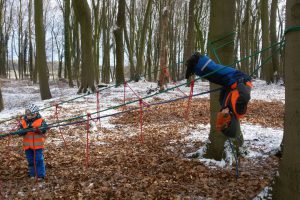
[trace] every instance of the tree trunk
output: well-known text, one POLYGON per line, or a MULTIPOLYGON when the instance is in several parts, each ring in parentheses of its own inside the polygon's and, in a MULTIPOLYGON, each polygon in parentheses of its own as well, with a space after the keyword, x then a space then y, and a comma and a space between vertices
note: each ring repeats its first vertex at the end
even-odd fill
POLYGON ((160 76, 158 86, 160 87, 160 91, 162 91, 164 90, 164 86, 168 80, 166 75, 168 72, 167 66, 168 64, 168 47, 167 43, 168 39, 168 15, 169 9, 167 3, 166 5, 166 1, 164 1, 165 3, 162 8, 163 8, 162 18, 161 23, 160 47, 160 76))
MULTIPOLYGON (((29 0, 28 16, 29 20, 28 18, 29 39, 29 53, 28 55, 29 67, 30 78, 33 82, 33 53, 32 36, 31 20, 32 14, 32 0, 29 0)), ((35 81, 36 83, 36 80, 35 81)))
POLYGON ((64 46, 65 47, 64 52, 65 64, 65 68, 67 71, 68 82, 70 87, 74 87, 72 77, 73 79, 71 68, 71 63, 70 48, 71 44, 70 31, 70 0, 64 0, 64 5, 65 9, 64 16, 64 37, 65 41, 64 46))
MULTIPOLYGON (((235 0, 227 0, 225 4, 218 0, 211 0, 211 4, 210 11, 211 14, 208 40, 213 41, 218 38, 222 37, 233 31, 235 26, 235 15, 232 13, 235 13, 235 0)), ((208 144, 206 153, 205 158, 212 158, 216 160, 220 160, 223 158, 224 144, 226 137, 221 133, 217 132, 215 128, 216 120, 216 113, 220 110, 220 106, 218 100, 219 95, 216 93, 210 93, 210 123, 211 127, 209 137, 210 143, 208 144)), ((228 45, 224 47, 217 53, 221 59, 223 64, 227 65, 232 63, 234 58, 233 54, 234 50, 234 45, 228 45)), ((209 54, 212 59, 216 61, 216 57, 210 49, 209 54)), ((218 88, 219 86, 215 84, 210 84, 210 89, 212 90, 218 88)), ((227 40, 222 40, 222 44, 232 40, 233 40, 233 37, 228 37, 227 40)))
POLYGON ((102 11, 103 29, 103 38, 102 36, 103 42, 103 57, 102 72, 102 76, 101 78, 103 83, 109 83, 110 81, 110 45, 109 40, 110 42, 109 29, 110 29, 109 26, 109 8, 110 2, 108 1, 104 1, 105 5, 104 3, 102 11))
MULTIPOLYGON (((300 159, 299 155, 300 149, 300 123, 299 125, 300 117, 300 83, 299 79, 300 75, 300 67, 299 69, 300 58, 299 54, 300 50, 300 37, 299 30, 295 30, 286 33, 285 38, 286 38, 285 51, 285 87, 286 85, 285 95, 286 99, 285 104, 284 135, 283 145, 284 149, 282 160, 280 161, 279 172, 279 176, 276 178, 273 196, 275 200, 286 200, 284 199, 295 200, 300 198, 300 159)), ((286 29, 295 26, 299 26, 300 22, 300 4, 298 0, 287 0, 286 11, 286 29)))
MULTIPOLYGON (((270 26, 270 32, 271 44, 273 44, 277 43, 277 33, 276 26, 277 18, 276 16, 278 4, 278 0, 272 0, 271 9, 270 26)), ((277 51, 275 50, 279 47, 278 46, 274 46, 272 49, 272 57, 273 71, 275 74, 275 78, 276 82, 278 81, 279 77, 278 71, 279 65, 279 55, 277 51)))
POLYGON ((120 85, 124 83, 124 47, 123 38, 125 22, 125 4, 126 4, 125 0, 119 0, 118 10, 117 21, 116 23, 117 27, 114 31, 116 46, 116 85, 120 85))
POLYGON ((43 2, 39 0, 35 0, 34 3, 34 11, 35 15, 34 17, 35 21, 35 25, 36 45, 36 66, 38 67, 39 79, 40 91, 42 101, 43 100, 52 98, 50 92, 48 80, 46 68, 47 68, 46 54, 45 47, 45 32, 43 22, 43 2))
POLYGON ((184 60, 187 60, 188 57, 190 57, 195 49, 195 27, 194 29, 195 19, 194 9, 196 2, 196 0, 190 0, 189 5, 189 9, 188 14, 189 12, 188 19, 188 27, 186 39, 186 44, 184 50, 184 57, 183 55, 184 60))
MULTIPOLYGON (((261 0, 261 11, 262 37, 262 49, 264 49, 270 46, 270 40, 269 35, 270 37, 269 26, 269 19, 268 4, 268 0, 261 0)), ((263 78, 266 80, 267 84, 274 82, 273 77, 272 69, 272 65, 271 62, 266 62, 262 68, 263 72, 263 78)), ((262 53, 262 62, 264 62, 270 55, 270 51, 269 49, 262 53)))
POLYGON ((93 45, 94 60, 95 70, 95 79, 97 84, 99 83, 100 77, 100 65, 99 67, 100 60, 99 62, 100 56, 100 37, 101 29, 100 20, 101 22, 100 13, 100 0, 97 0, 97 4, 96 5, 95 0, 93 0, 92 3, 94 15, 94 26, 93 45))
POLYGON ((144 14, 144 18, 143 29, 142 27, 139 43, 138 53, 137 62, 137 75, 140 76, 141 76, 143 71, 144 71, 144 52, 145 46, 146 34, 149 24, 149 18, 151 13, 152 5, 153 0, 148 0, 146 11, 145 16, 144 14))
POLYGON ((74 10, 74 12, 78 20, 80 25, 81 41, 81 57, 82 61, 81 66, 81 84, 78 93, 86 93, 89 88, 93 93, 95 91, 95 87, 94 83, 95 79, 94 72, 94 67, 92 49, 92 31, 91 16, 91 12, 87 1, 86 0, 76 1, 78 0, 73 0, 74 10))

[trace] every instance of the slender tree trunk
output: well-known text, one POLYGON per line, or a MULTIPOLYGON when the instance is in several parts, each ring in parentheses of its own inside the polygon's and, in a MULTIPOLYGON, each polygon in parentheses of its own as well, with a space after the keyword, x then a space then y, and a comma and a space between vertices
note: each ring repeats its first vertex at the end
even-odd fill
POLYGON ((36 45, 36 49, 37 53, 36 58, 36 65, 38 68, 39 76, 39 80, 41 99, 43 100, 52 98, 50 92, 48 80, 46 68, 47 68, 46 54, 45 47, 45 32, 43 22, 43 2, 39 0, 35 0, 34 3, 34 9, 35 17, 34 15, 35 25, 36 45))
MULTIPOLYGON (((280 161, 279 172, 279 176, 276 178, 273 196, 275 200, 283 200, 287 199, 292 200, 298 200, 300 196, 300 159, 299 155, 300 149, 300 123, 299 125, 300 117, 300 83, 299 79, 300 75, 300 67, 299 69, 300 58, 299 54, 300 50, 300 43, 299 30, 295 30, 286 33, 285 38, 286 38, 285 51, 285 83, 286 88, 285 93, 286 98, 285 105, 284 134, 284 138, 283 142, 284 150, 282 160, 280 161)), ((300 4, 298 0, 287 0, 286 11, 286 29, 300 24, 300 4)))
POLYGON ((188 56, 189 58, 195 50, 195 30, 194 26, 195 22, 195 16, 194 12, 196 1, 197 0, 190 0, 189 5, 189 9, 188 14, 189 12, 188 19, 188 28, 186 38, 186 44, 184 48, 184 57, 183 55, 184 60, 187 60, 188 56))
POLYGON ((101 18, 99 17, 100 15, 100 0, 97 0, 97 4, 96 5, 95 0, 93 0, 92 3, 94 15, 94 24, 93 47, 94 58, 95 70, 95 80, 98 85, 100 78, 100 70, 99 61, 100 57, 99 53, 100 49, 100 37, 101 27, 100 22, 101 18))
POLYGON ((124 0, 119 0, 119 6, 118 10, 117 21, 116 23, 117 27, 114 31, 115 40, 116 44, 116 85, 120 85, 124 83, 124 47, 123 38, 125 22, 125 7, 126 1, 124 0))
MULTIPOLYGON (((264 49, 270 46, 270 42, 269 21, 268 2, 268 0, 261 0, 261 11, 262 37, 262 48, 264 49)), ((263 78, 266 80, 267 84, 274 82, 273 77, 272 68, 272 64, 271 62, 267 62, 263 67, 263 78)), ((264 62, 270 55, 270 51, 269 49, 262 53, 262 62, 264 62)))
MULTIPOLYGON (((33 53, 32 36, 31 20, 32 16, 32 0, 29 0, 28 15, 28 19, 29 17, 28 21, 29 43, 29 53, 28 55, 29 67, 30 78, 34 83, 33 78, 33 53)), ((35 81, 36 83, 36 80, 35 81)))
MULTIPOLYGON (((276 16, 278 4, 278 0, 272 0, 271 9, 270 26, 270 32, 271 44, 273 44, 277 43, 277 29, 276 31, 277 16, 276 16)), ((279 46, 274 46, 272 49, 272 56, 273 72, 277 75, 275 76, 276 82, 277 82, 279 78, 278 70, 279 66, 279 55, 276 51, 276 50, 278 47, 279 46)))
POLYGON ((64 52, 65 64, 65 68, 67 71, 68 82, 70 87, 74 87, 73 81, 72 78, 73 78, 71 68, 71 61, 70 48, 71 44, 70 31, 70 0, 64 0, 64 5, 65 9, 64 16, 64 37, 65 41, 64 46, 65 47, 64 52))
POLYGON ((95 91, 95 87, 94 82, 95 82, 94 69, 93 55, 92 50, 92 31, 91 16, 91 12, 87 1, 86 0, 76 1, 78 0, 73 0, 74 10, 76 16, 78 20, 80 25, 81 41, 81 57, 82 61, 81 66, 81 84, 78 93, 85 93, 89 89, 93 92, 95 91))
POLYGON ((158 86, 160 87, 160 91, 162 91, 165 89, 164 86, 168 80, 166 75, 168 72, 168 67, 167 69, 168 61, 168 47, 167 43, 168 39, 168 15, 169 9, 166 3, 164 5, 163 3, 163 8, 161 28, 160 43, 160 75, 159 82, 158 86))
POLYGON ((137 75, 139 76, 143 75, 141 74, 144 70, 144 56, 145 42, 146 34, 149 24, 149 18, 151 13, 152 5, 153 0, 148 0, 146 11, 144 18, 143 28, 142 28, 141 32, 141 36, 140 36, 138 52, 137 63, 137 75))

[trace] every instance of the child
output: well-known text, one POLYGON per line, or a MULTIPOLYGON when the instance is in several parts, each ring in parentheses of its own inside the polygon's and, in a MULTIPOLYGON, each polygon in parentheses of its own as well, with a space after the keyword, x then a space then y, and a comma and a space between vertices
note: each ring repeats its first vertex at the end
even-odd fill
POLYGON ((45 178, 45 167, 43 151, 44 147, 45 135, 47 124, 46 123, 39 113, 39 108, 33 104, 29 104, 25 110, 25 115, 22 117, 20 127, 22 129, 29 129, 31 130, 23 133, 19 134, 23 136, 23 148, 25 152, 28 163, 29 171, 29 175, 32 179, 35 177, 42 180, 45 178))
POLYGON ((208 57, 200 54, 199 52, 195 52, 186 62, 187 69, 186 70, 186 78, 190 79, 191 76, 195 74, 203 77, 213 83, 221 85, 223 87, 220 93, 219 100, 221 107, 221 111, 217 115, 217 130, 221 131, 227 136, 231 137, 235 137, 238 120, 244 116, 246 112, 248 103, 250 99, 250 94, 252 86, 251 77, 244 73, 240 71, 230 67, 226 67, 222 65, 216 63, 208 57))

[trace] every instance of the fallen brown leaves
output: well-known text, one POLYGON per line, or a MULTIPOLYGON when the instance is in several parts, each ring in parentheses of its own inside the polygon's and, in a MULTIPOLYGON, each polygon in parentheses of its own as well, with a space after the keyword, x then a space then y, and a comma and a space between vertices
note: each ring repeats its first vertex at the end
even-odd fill
MULTIPOLYGON (((251 199, 266 186, 270 184, 278 165, 277 159, 273 157, 261 158, 255 160, 240 158, 240 176, 236 181, 234 167, 223 169, 211 169, 205 166, 196 159, 184 159, 185 154, 195 150, 204 144, 198 143, 188 149, 180 131, 185 127, 184 117, 186 101, 148 108, 144 113, 144 134, 145 138, 143 144, 139 139, 139 112, 132 112, 111 120, 120 128, 113 130, 104 129, 100 132, 101 138, 95 137, 91 140, 89 166, 85 169, 85 137, 84 125, 64 130, 64 134, 69 136, 82 135, 81 140, 67 140, 68 147, 58 146, 53 143, 47 145, 45 153, 47 176, 44 188, 38 188, 38 185, 28 179, 27 174, 27 165, 24 154, 21 148, 21 140, 14 138, 11 146, 7 147, 5 141, 1 141, 0 154, 1 163, 0 168, 1 194, 3 198, 14 199, 140 199, 197 199, 201 197, 208 197, 214 199, 251 199), (99 141, 103 142, 103 145, 94 145, 99 141), (137 135, 129 138, 128 133, 137 135)), ((282 120, 280 112, 280 106, 262 102, 253 101, 249 106, 249 115, 245 120, 268 126, 269 117, 263 114, 277 112, 273 115, 272 125, 281 127, 282 120)), ((209 100, 197 100, 193 101, 189 119, 190 124, 209 123, 209 100)), ((53 137, 59 138, 59 133, 52 130, 52 134, 48 134, 49 140, 53 137)))

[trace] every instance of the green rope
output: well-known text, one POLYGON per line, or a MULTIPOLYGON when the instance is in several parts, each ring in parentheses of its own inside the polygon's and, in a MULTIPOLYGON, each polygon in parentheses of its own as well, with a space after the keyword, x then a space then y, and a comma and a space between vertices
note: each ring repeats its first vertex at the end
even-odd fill
POLYGON ((210 43, 212 44, 216 43, 230 36, 235 34, 235 31, 233 31, 225 35, 220 37, 221 38, 218 38, 210 43))
MULTIPOLYGON (((136 100, 128 102, 127 103, 111 107, 97 112, 91 113, 91 115, 109 110, 114 109, 133 103, 137 102, 140 100, 136 100)), ((6 137, 6 136, 10 135, 14 135, 22 133, 29 131, 32 131, 32 129, 27 129, 23 130, 20 130, 15 132, 4 134, 0 134, 0 138, 6 137)), ((184 84, 178 85, 174 87, 168 89, 162 92, 147 96, 142 98, 142 99, 146 99, 152 97, 166 92, 170 90, 172 90, 181 86, 186 85, 185 82, 184 84)), ((47 125, 50 126, 54 124, 58 124, 64 122, 73 120, 85 117, 87 115, 83 115, 64 120, 51 124, 47 125)), ((211 76, 210 75, 227 67, 228 66, 224 66, 224 67, 207 74, 196 79, 194 80, 196 81, 207 76, 211 76)), ((261 64, 252 74, 251 76, 260 68, 273 57, 271 55, 268 59, 261 63, 261 64)), ((276 51, 280 50, 284 44, 284 40, 280 42, 276 43, 277 45, 280 44, 280 46, 276 51)), ((41 127, 40 130, 46 129, 45 127, 41 127)), ((240 61, 236 61, 235 63, 240 62, 242 61, 240 59, 240 61)), ((254 56, 252 55, 250 56, 248 56, 248 58, 254 56)), ((273 47, 275 44, 272 45, 273 47)), ((271 47, 266 48, 267 49, 271 47)), ((261 53, 263 51, 262 49, 261 53)))
POLYGON ((300 25, 297 25, 290 27, 285 30, 284 35, 285 35, 290 32, 295 31, 299 31, 300 29, 300 25))
MULTIPOLYGON (((284 43, 284 41, 282 41, 277 43, 276 43, 250 56, 248 56, 240 60, 236 61, 229 65, 229 66, 233 66, 237 63, 242 62, 242 61, 254 56, 258 55, 258 54, 263 52, 277 45, 284 43)), ((140 100, 134 100, 126 103, 121 104, 116 106, 110 107, 103 110, 91 113, 90 114, 92 115, 110 110, 116 109, 130 104, 136 103, 140 100)), ((146 96, 140 99, 144 100, 160 94, 165 93, 171 90, 173 90, 180 87, 184 85, 186 85, 186 83, 184 83, 167 89, 161 92, 152 94, 153 95, 146 96)), ((87 115, 82 115, 59 121, 55 123, 48 125, 51 125, 64 122, 71 121, 81 118, 85 117, 87 115)), ((217 70, 211 72, 205 75, 195 79, 195 81, 197 81, 201 79, 211 75, 227 67, 228 66, 223 66, 223 67, 217 70)), ((261 67, 262 67, 262 65, 258 66, 261 67)))

